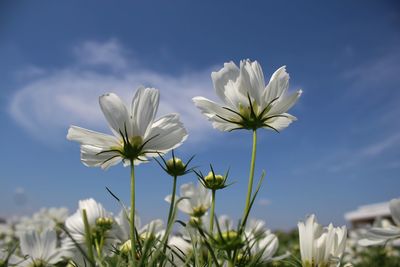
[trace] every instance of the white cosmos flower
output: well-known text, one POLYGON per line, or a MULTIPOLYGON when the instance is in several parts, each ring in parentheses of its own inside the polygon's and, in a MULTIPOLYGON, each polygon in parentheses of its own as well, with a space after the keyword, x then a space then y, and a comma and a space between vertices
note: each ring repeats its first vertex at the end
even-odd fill
POLYGON ((217 72, 213 72, 211 75, 216 92, 219 98, 223 101, 222 105, 214 102, 203 97, 194 97, 193 100, 195 104, 201 111, 212 123, 214 128, 224 131, 231 131, 237 129, 251 129, 264 128, 279 131, 285 128, 297 118, 286 112, 296 103, 302 92, 301 90, 287 96, 287 92, 289 83, 289 77, 284 66, 275 71, 267 85, 265 83, 263 72, 261 67, 257 61, 241 60, 239 69, 232 61, 224 64, 223 68, 217 72))
POLYGON ((316 221, 315 215, 312 215, 307 218, 306 222, 299 222, 298 224, 300 244, 301 260, 302 258, 303 267, 327 267, 340 266, 340 262, 345 248, 347 236, 347 230, 345 226, 335 228, 332 224, 324 228, 316 221))
POLYGON ((88 223, 91 231, 94 234, 92 238, 104 238, 103 244, 104 242, 103 252, 108 253, 117 241, 116 236, 118 228, 115 222, 114 222, 112 214, 104 209, 102 205, 93 199, 79 200, 79 208, 75 213, 66 219, 65 223, 65 227, 68 232, 75 241, 68 237, 63 240, 63 248, 67 253, 67 255, 73 259, 79 266, 84 266, 83 257, 76 246, 75 242, 80 245, 82 249, 86 250, 85 227, 82 214, 84 209, 86 211, 88 223))
POLYGON ((166 266, 183 266, 185 265, 185 261, 190 254, 191 254, 193 250, 193 246, 190 241, 190 239, 186 240, 184 237, 173 235, 169 237, 168 242, 168 247, 167 256, 168 254, 170 259, 173 263, 173 264, 169 261, 167 261, 166 266))
POLYGON ((274 260, 279 260, 285 258, 290 254, 285 254, 278 257, 273 257, 277 251, 279 246, 279 242, 277 236, 270 231, 270 230, 265 227, 265 221, 252 219, 248 223, 245 228, 244 232, 247 240, 248 240, 251 254, 254 255, 259 255, 261 260, 264 262, 268 262, 274 260))
POLYGON ((145 160, 148 157, 157 156, 157 153, 164 153, 179 146, 187 137, 187 133, 179 119, 179 114, 171 114, 164 116, 157 120, 155 118, 159 103, 159 90, 152 88, 142 88, 138 89, 133 99, 129 110, 122 101, 116 94, 111 93, 100 96, 99 101, 101 109, 114 135, 114 136, 96 132, 75 126, 71 126, 68 131, 67 139, 81 143, 81 160, 86 166, 93 167, 100 167, 105 169, 118 163, 123 160, 125 165, 129 164, 132 159, 136 165, 145 160))
POLYGON ((383 225, 381 225, 385 227, 372 227, 365 233, 363 238, 359 240, 359 244, 363 246, 375 245, 379 245, 383 244, 392 239, 400 238, 400 198, 396 199, 390 200, 389 206, 390 212, 395 225, 387 222, 383 225))
MULTIPOLYGON (((207 189, 199 182, 196 187, 193 183, 189 183, 181 185, 180 190, 180 196, 175 197, 176 201, 179 200, 178 204, 178 209, 187 214, 194 217, 200 217, 204 215, 211 206, 211 191, 207 189), (180 200, 179 198, 184 198, 180 200)), ((168 195, 165 199, 168 203, 171 203, 172 195, 168 195)))
MULTIPOLYGON (((165 231, 163 227, 163 221, 160 219, 156 219, 151 221, 147 224, 141 227, 141 221, 139 216, 135 213, 135 226, 138 230, 138 234, 143 240, 150 236, 153 236, 160 239, 164 235, 165 231)), ((123 209, 115 219, 117 224, 119 228, 117 232, 117 237, 121 243, 125 243, 126 241, 130 240, 130 231, 129 212, 129 208, 126 214, 123 209)))
POLYGON ((63 254, 59 248, 57 248, 57 236, 55 231, 50 229, 46 229, 40 233, 36 231, 32 230, 26 232, 19 235, 20 244, 21 252, 23 256, 28 256, 27 260, 20 263, 19 266, 27 267, 44 266, 42 267, 54 265, 59 262, 63 259, 63 254))

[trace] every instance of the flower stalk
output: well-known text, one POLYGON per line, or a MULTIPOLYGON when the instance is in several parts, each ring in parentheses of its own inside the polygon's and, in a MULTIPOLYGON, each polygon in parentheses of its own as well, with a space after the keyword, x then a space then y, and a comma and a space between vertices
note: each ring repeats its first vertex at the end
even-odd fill
POLYGON ((249 211, 253 185, 255 164, 256 156, 256 155, 257 135, 256 130, 253 130, 253 136, 252 153, 251 160, 249 177, 248 184, 248 188, 247 192, 246 203, 243 216, 243 221, 249 211))
POLYGON ((173 213, 173 208, 175 204, 176 189, 177 181, 177 177, 178 176, 174 175, 173 180, 173 187, 170 206, 168 217, 167 224, 168 226, 171 222, 173 213))
MULTIPOLYGON (((216 193, 215 195, 216 191, 214 188, 212 191, 212 201, 210 214, 209 231, 210 234, 213 235, 214 223, 215 204, 216 200, 215 201, 216 193)), ((208 260, 208 266, 212 266, 212 256, 210 252, 209 251, 208 260)))
POLYGON ((85 232, 85 238, 88 251, 88 256, 90 260, 90 263, 92 267, 95 267, 94 260, 93 248, 92 245, 91 232, 87 216, 86 209, 83 209, 82 212, 82 216, 84 224, 85 232))
POLYGON ((136 266, 136 244, 135 223, 135 177, 134 164, 134 160, 132 159, 130 160, 131 170, 131 199, 130 220, 130 230, 131 246, 131 250, 133 266, 136 266))

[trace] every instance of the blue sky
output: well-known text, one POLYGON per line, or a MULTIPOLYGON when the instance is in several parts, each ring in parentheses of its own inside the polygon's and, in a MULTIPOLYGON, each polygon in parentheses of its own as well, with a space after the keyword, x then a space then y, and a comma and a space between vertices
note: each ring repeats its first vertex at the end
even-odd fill
MULTIPOLYGON (((37 2, 3 1, 0 5, 0 112, 1 129, 0 216, 31 213, 43 206, 66 206, 73 212, 79 199, 93 197, 111 210, 118 211, 118 206, 105 190, 106 185, 127 202, 129 198, 129 170, 119 165, 107 171, 85 167, 79 161, 79 145, 65 140, 67 129, 72 124, 100 131, 109 132, 97 103, 98 96, 106 92, 116 92, 128 102, 139 85, 158 87, 161 92, 160 116, 170 112, 179 112, 189 132, 189 140, 175 153, 185 160, 196 153, 194 164, 205 172, 211 162, 219 173, 231 168, 231 179, 237 182, 217 196, 217 212, 239 218, 244 207, 251 143, 251 132, 221 133, 214 129, 191 103, 191 98, 200 95, 216 100, 210 76, 211 71, 216 71, 227 61, 249 58, 260 62, 267 78, 280 66, 286 65, 291 78, 290 90, 302 89, 304 93, 298 103, 291 111, 299 120, 279 134, 264 130, 259 133, 256 176, 265 168, 267 175, 253 213, 254 217, 265 219, 270 227, 289 229, 308 214, 315 213, 321 222, 344 223, 343 213, 363 204, 386 201, 399 196, 400 180, 400 41, 400 7, 396 1, 349 1, 345 2, 293 1, 173 1, 120 1, 112 4, 106 1, 49 1, 37 2), (17 203, 22 194, 28 201, 23 205, 17 203)), ((137 167, 137 199, 139 213, 145 220, 167 216, 168 205, 163 199, 170 192, 171 180, 152 162, 137 167)), ((180 179, 179 184, 196 180, 192 174, 180 179)))

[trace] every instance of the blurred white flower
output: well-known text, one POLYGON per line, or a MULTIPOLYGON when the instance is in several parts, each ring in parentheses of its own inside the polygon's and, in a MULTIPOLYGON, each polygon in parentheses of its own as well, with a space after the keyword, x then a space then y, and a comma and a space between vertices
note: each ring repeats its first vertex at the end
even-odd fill
MULTIPOLYGON (((211 205, 211 191, 207 189, 199 182, 196 187, 193 183, 189 183, 181 185, 180 190, 180 196, 175 197, 176 201, 179 200, 178 204, 178 209, 187 214, 194 217, 201 217, 207 212, 211 205), (184 198, 180 200, 179 198, 184 198)), ((172 195, 168 195, 165 199, 168 203, 171 203, 172 195)))
POLYGON ((6 248, 0 245, 0 266, 19 266, 19 264, 26 260, 25 259, 18 257, 13 254, 9 254, 12 253, 6 248))
MULTIPOLYGON (((135 226, 138 230, 138 236, 143 240, 151 236, 161 239, 165 231, 163 227, 163 221, 160 219, 156 219, 151 221, 147 224, 141 227, 141 222, 140 218, 136 213, 135 218, 135 226)), ((130 240, 130 231, 129 212, 129 208, 126 214, 122 209, 119 214, 115 219, 117 224, 119 228, 117 232, 117 237, 121 243, 127 242, 126 241, 130 240)))
POLYGON ((307 218, 306 222, 299 222, 298 225, 300 244, 301 259, 304 267, 324 267, 339 266, 345 248, 347 236, 347 230, 345 226, 335 228, 332 224, 324 228, 316 222, 315 215, 312 215, 307 218))
POLYGON ((359 241, 362 236, 364 236, 366 230, 362 228, 360 229, 355 229, 348 231, 348 235, 346 247, 344 253, 343 260, 346 262, 352 262, 353 264, 357 264, 363 261, 362 253, 365 253, 366 247, 360 246, 358 244, 359 241))
POLYGON ((90 229, 94 236, 91 238, 104 238, 102 252, 109 253, 113 245, 117 243, 116 234, 118 229, 116 223, 114 222, 112 214, 104 209, 102 205, 93 199, 79 200, 79 208, 75 213, 66 219, 65 224, 66 231, 72 236, 73 240, 69 237, 64 238, 62 246, 68 256, 72 258, 79 266, 84 266, 83 257, 76 246, 75 241, 82 249, 86 250, 85 227, 82 215, 83 210, 86 210, 87 218, 90 229))
POLYGON ((93 167, 100 167, 104 169, 117 164, 122 160, 126 166, 133 159, 135 164, 145 161, 149 157, 158 156, 158 153, 164 153, 179 146, 187 137, 187 133, 179 119, 179 114, 171 114, 164 116, 157 120, 155 118, 159 103, 159 90, 152 88, 139 88, 134 97, 129 111, 120 98, 116 94, 111 93, 100 96, 99 101, 101 109, 109 124, 114 136, 96 132, 75 126, 71 126, 68 131, 67 139, 79 142, 81 145, 81 160, 86 166, 93 167))
POLYGON ((224 131, 231 131, 237 129, 249 129, 254 130, 258 128, 264 128, 272 130, 279 131, 285 128, 297 118, 286 112, 296 103, 302 92, 301 90, 289 95, 286 94, 289 86, 289 75, 287 74, 284 66, 278 69, 272 76, 269 82, 266 86, 262 69, 257 61, 241 60, 239 69, 232 61, 224 64, 224 67, 220 70, 211 74, 215 90, 218 96, 224 103, 221 105, 203 97, 194 97, 193 100, 195 104, 201 111, 212 123, 214 128, 224 131))
POLYGON ((40 211, 36 213, 32 216, 35 217, 39 217, 45 219, 53 220, 56 224, 59 224, 64 223, 67 218, 69 214, 69 212, 67 208, 63 207, 58 208, 54 207, 50 207, 52 208, 43 208, 39 210, 40 211))
MULTIPOLYGON (((15 236, 15 232, 13 224, 8 221, 5 223, 0 223, 0 244, 4 244, 8 244, 8 243, 12 242, 15 236)), ((0 250, 2 246, 0 245, 0 250)))
POLYGON ((55 264, 59 262, 63 259, 63 254, 60 248, 57 247, 57 236, 55 230, 46 229, 40 233, 36 231, 32 230, 26 232, 19 235, 19 237, 21 252, 24 257, 28 256, 27 260, 20 263, 19 262, 19 266, 25 267, 32 266, 49 266, 55 264))
POLYGON ((245 233, 246 239, 249 243, 251 255, 258 255, 263 262, 267 262, 284 258, 289 255, 285 254, 279 257, 273 257, 277 251, 279 246, 279 242, 277 236, 268 229, 266 229, 264 221, 252 219, 247 224, 245 228, 245 233))
POLYGON ((19 221, 15 226, 15 231, 16 235, 19 235, 28 231, 34 231, 41 232, 48 229, 55 229, 56 225, 56 223, 52 220, 35 214, 31 217, 26 217, 28 216, 21 217, 19 221))
MULTIPOLYGON (((57 231, 56 226, 59 224, 63 224, 68 216, 68 209, 64 208, 41 208, 38 212, 34 213, 31 217, 26 216, 22 217, 15 221, 15 234, 19 235, 28 231, 35 231, 40 233, 45 230, 49 229, 57 231)), ((11 224, 8 226, 12 228, 7 231, 11 234, 10 232, 13 228, 11 224)), ((1 226, 0 227, 0 233, 1 231, 1 226)))
POLYGON ((391 199, 389 206, 392 218, 395 224, 394 225, 385 219, 384 224, 380 227, 373 227, 367 230, 363 237, 359 240, 359 244, 363 246, 380 245, 385 243, 390 240, 400 238, 400 198, 396 199, 391 199))
POLYGON ((193 247, 190 241, 190 239, 188 240, 181 236, 177 236, 173 235, 169 237, 168 244, 168 251, 169 257, 173 263, 172 265, 169 261, 167 261, 166 266, 184 266, 187 258, 191 253, 193 249, 193 247))

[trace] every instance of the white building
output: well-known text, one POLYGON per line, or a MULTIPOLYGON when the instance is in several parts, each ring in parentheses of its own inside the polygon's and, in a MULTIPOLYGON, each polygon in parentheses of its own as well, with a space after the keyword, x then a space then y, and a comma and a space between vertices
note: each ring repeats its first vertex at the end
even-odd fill
POLYGON ((344 217, 352 226, 353 228, 357 228, 365 226, 372 225, 375 220, 379 218, 382 219, 387 219, 392 220, 391 217, 389 207, 389 202, 382 202, 384 203, 379 203, 360 206, 356 210, 345 213, 344 217))

